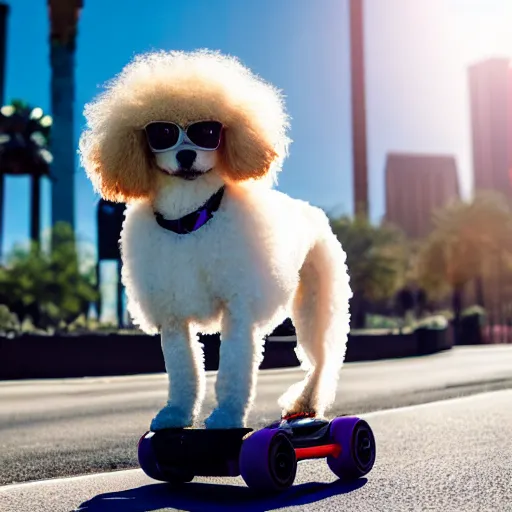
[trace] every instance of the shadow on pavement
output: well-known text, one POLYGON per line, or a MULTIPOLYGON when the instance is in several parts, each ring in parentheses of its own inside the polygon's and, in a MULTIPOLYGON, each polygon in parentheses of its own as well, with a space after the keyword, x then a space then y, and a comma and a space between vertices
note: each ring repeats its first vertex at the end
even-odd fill
POLYGON ((319 483, 310 483, 298 485, 281 494, 273 496, 262 496, 246 487, 226 485, 199 483, 190 483, 180 488, 173 488, 165 484, 148 485, 124 491, 101 494, 80 505, 74 512, 147 512, 170 508, 191 512, 206 511, 227 512, 225 511, 263 512, 290 506, 306 505, 315 502, 334 496, 348 493, 360 488, 366 484, 367 478, 362 478, 349 484, 344 484, 338 480, 329 484, 319 483))

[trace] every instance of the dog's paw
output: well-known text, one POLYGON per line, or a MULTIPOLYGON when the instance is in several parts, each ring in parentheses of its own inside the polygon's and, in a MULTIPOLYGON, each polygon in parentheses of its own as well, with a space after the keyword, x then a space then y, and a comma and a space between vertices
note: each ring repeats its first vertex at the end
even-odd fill
POLYGON ((168 405, 161 409, 152 421, 150 427, 151 431, 154 431, 171 428, 183 428, 192 426, 193 422, 193 418, 180 408, 170 405, 168 405))
POLYGON ((240 428, 244 428, 245 426, 244 415, 236 412, 221 408, 216 408, 205 421, 205 425, 207 429, 217 429, 240 428))

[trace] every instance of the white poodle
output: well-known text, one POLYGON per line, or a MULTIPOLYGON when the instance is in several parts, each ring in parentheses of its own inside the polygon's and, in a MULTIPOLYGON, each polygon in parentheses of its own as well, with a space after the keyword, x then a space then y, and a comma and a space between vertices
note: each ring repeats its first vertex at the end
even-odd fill
POLYGON ((288 148, 288 119, 280 92, 244 67, 237 59, 206 50, 191 52, 159 52, 136 57, 84 111, 88 124, 80 140, 81 161, 95 188, 105 199, 128 203, 120 242, 123 262, 122 278, 127 291, 129 311, 135 322, 147 333, 160 333, 169 384, 169 401, 152 421, 151 430, 192 426, 197 419, 205 393, 204 355, 195 333, 221 333, 220 364, 215 387, 218 404, 206 421, 206 428, 235 428, 245 426, 249 410, 254 399, 258 369, 263 356, 264 337, 289 315, 293 320, 298 336, 297 354, 307 372, 304 381, 291 387, 279 401, 284 416, 304 413, 321 416, 334 400, 339 371, 344 360, 349 323, 350 288, 344 252, 332 232, 327 216, 319 209, 272 189, 288 148))

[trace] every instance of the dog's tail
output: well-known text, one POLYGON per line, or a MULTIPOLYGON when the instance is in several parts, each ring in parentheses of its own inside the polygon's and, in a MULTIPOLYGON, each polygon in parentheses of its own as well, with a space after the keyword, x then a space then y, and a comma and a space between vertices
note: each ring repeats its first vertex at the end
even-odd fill
POLYGON ((293 321, 296 328, 298 341, 296 352, 302 366, 307 372, 306 378, 301 382, 294 385, 280 398, 279 403, 283 410, 283 414, 310 413, 320 416, 331 406, 335 398, 340 370, 344 360, 350 320, 349 301, 352 295, 346 264, 346 255, 324 216, 322 220, 324 224, 323 234, 310 251, 300 273, 300 285, 295 298, 293 308, 293 321))

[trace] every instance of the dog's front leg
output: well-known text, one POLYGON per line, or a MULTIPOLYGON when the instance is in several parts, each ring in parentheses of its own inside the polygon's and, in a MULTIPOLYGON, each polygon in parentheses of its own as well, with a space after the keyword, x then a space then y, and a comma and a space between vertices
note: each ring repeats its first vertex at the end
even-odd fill
POLYGON ((205 421, 206 428, 239 428, 244 427, 250 407, 254 399, 258 368, 262 358, 263 344, 253 326, 249 316, 244 316, 239 310, 237 315, 226 313, 222 323, 222 338, 220 348, 220 357, 219 368, 215 388, 218 406, 205 421))
POLYGON ((198 415, 205 393, 205 383, 204 360, 201 346, 190 334, 189 325, 163 326, 161 332, 161 340, 166 370, 169 378, 169 393, 167 405, 156 415, 151 424, 151 431, 159 430, 167 428, 186 427, 192 426, 198 415))

